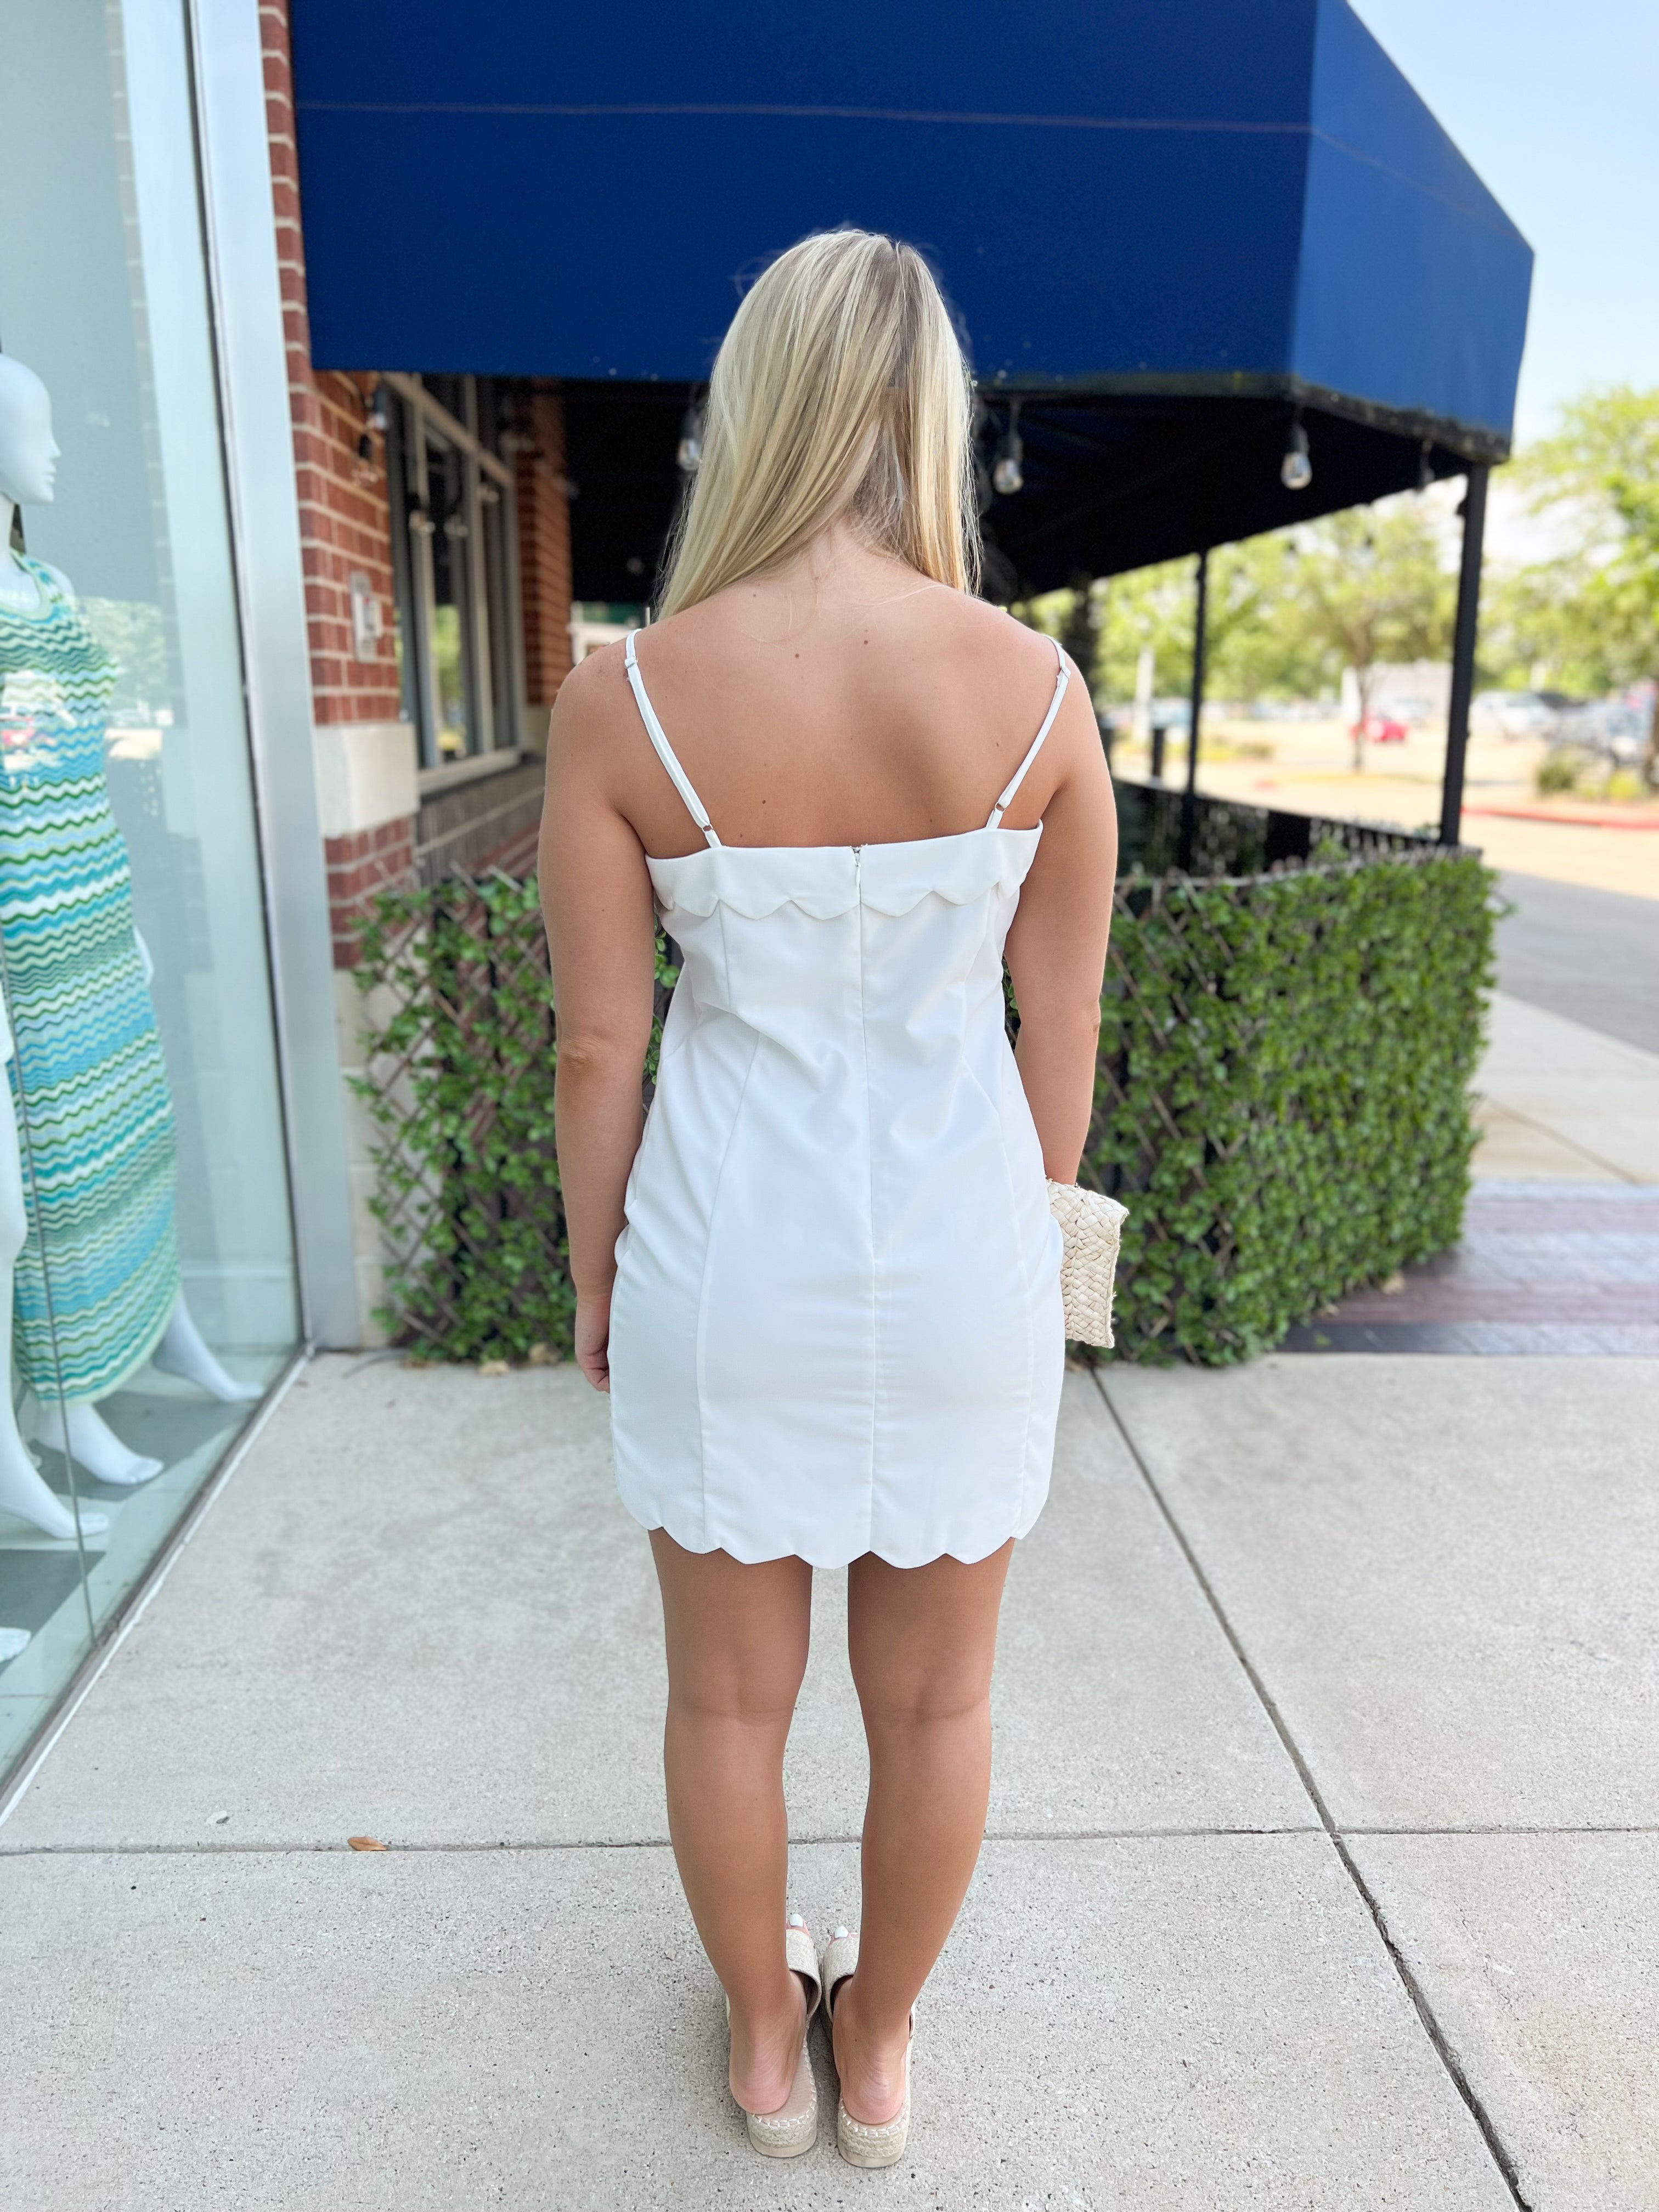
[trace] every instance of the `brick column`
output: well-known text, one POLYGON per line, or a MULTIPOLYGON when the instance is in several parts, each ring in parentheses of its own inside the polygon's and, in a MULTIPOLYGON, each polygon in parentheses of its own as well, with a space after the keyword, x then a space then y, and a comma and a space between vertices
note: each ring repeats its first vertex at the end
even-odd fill
MULTIPOLYGON (((362 1072, 370 1019, 387 1010, 365 1006, 350 972, 356 960, 352 924, 380 889, 414 883, 414 826, 418 808, 414 730, 400 719, 400 691, 391 628, 396 617, 388 487, 382 441, 360 453, 374 376, 316 373, 311 365, 303 242, 301 226, 287 0, 261 0, 259 17, 307 607, 318 811, 326 865, 336 971, 336 1027, 343 1080, 362 1072), (352 580, 379 605, 385 634, 374 643, 353 635, 352 580)), ((373 1314, 383 1300, 385 1255, 381 1231, 369 1208, 377 1186, 374 1131, 360 1098, 349 1091, 348 1132, 360 1343, 385 1340, 373 1314)))
POLYGON ((314 749, 337 967, 349 968, 356 960, 351 924, 380 888, 413 882, 416 797, 414 731, 399 719, 401 700, 392 629, 396 613, 385 445, 375 437, 367 457, 359 453, 375 377, 314 372, 310 361, 303 241, 301 228, 287 0, 262 0, 260 13, 267 115, 308 623, 314 749), (379 605, 385 632, 377 643, 360 647, 353 635, 352 579, 379 605))
POLYGON ((524 636, 527 746, 538 753, 544 750, 546 719, 570 665, 571 557, 562 403, 556 388, 541 383, 532 387, 522 430, 530 441, 518 451, 515 466, 524 636))

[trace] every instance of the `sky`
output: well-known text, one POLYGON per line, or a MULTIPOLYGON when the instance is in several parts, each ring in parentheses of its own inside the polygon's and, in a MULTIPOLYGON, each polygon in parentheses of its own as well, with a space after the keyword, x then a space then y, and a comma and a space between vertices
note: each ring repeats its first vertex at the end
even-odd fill
POLYGON ((1359 15, 1534 247, 1535 260, 1528 331, 1516 407, 1517 444, 1549 431, 1559 404, 1594 383, 1659 386, 1659 0, 1352 0, 1359 15))

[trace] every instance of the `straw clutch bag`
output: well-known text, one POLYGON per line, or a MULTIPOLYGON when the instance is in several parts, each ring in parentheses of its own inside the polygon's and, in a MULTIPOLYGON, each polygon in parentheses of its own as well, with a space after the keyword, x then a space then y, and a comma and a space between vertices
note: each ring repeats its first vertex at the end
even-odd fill
POLYGON ((1104 1347, 1112 1347, 1112 1299, 1121 1227, 1128 1209, 1103 1194, 1074 1184, 1048 1181, 1050 1209, 1061 1228, 1064 1243, 1060 1276, 1066 1340, 1104 1347))

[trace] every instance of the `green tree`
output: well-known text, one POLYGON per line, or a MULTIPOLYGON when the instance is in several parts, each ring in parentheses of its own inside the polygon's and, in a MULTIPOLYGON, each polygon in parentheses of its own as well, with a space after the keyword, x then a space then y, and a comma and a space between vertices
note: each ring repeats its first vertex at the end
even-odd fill
MULTIPOLYGON (((1528 448, 1517 464, 1516 476, 1529 492, 1535 512, 1549 509, 1570 543, 1563 557, 1534 565, 1504 580, 1495 607, 1507 643, 1574 686, 1597 692, 1659 675, 1659 390, 1619 386, 1588 392, 1563 409, 1558 432, 1528 448)), ((1656 711, 1647 744, 1644 773, 1650 786, 1659 787, 1659 714, 1656 711)))
POLYGON ((1429 516, 1414 497, 1333 514, 1298 532, 1291 588, 1281 608, 1285 630, 1328 678, 1339 678, 1345 665, 1355 671, 1360 711, 1353 738, 1355 770, 1364 768, 1364 728, 1379 663, 1442 657, 1449 648, 1455 601, 1455 581, 1443 565, 1442 547, 1429 516))
MULTIPOLYGON (((1416 499, 1409 497, 1214 549, 1210 557, 1206 623, 1206 691, 1212 699, 1311 697, 1336 688, 1346 665, 1357 669, 1364 711, 1369 709, 1374 669, 1382 661, 1434 656, 1449 649, 1455 590, 1431 519, 1416 499)), ((1121 702, 1133 696, 1139 653, 1152 649, 1158 694, 1185 694, 1190 684, 1195 599, 1195 563, 1190 555, 1028 601, 1012 611, 1062 641, 1089 674, 1097 703, 1121 702)), ((1363 767, 1363 738, 1356 740, 1356 764, 1363 767)))
POLYGON ((1092 694, 1098 678, 1099 624, 1103 605, 1104 586, 1097 586, 1087 575, 1078 575, 1065 597, 1067 601, 1058 633, 1060 641, 1078 666, 1092 694))
MULTIPOLYGON (((1206 692, 1213 698, 1240 700, 1307 696, 1321 688, 1322 666, 1291 620, 1296 596, 1296 544, 1292 532, 1277 532, 1216 549, 1211 554, 1206 613, 1206 692)), ((1139 652, 1152 647, 1159 693, 1186 693, 1190 681, 1195 592, 1194 562, 1189 556, 1113 578, 1099 621, 1098 690, 1103 700, 1122 701, 1133 696, 1139 652)))
POLYGON ((1297 617, 1299 554, 1297 532, 1285 530, 1217 550, 1211 556, 1206 628, 1207 692, 1217 699, 1248 700, 1315 696, 1322 688, 1323 672, 1318 653, 1310 651, 1297 617))

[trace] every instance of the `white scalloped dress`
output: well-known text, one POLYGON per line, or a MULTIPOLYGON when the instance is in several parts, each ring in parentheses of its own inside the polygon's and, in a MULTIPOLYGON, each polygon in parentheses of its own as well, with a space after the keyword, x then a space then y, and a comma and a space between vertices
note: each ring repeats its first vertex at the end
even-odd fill
POLYGON ((1066 682, 1062 659, 1048 719, 983 830, 868 847, 736 848, 720 845, 646 696, 629 638, 628 672, 653 743, 708 841, 703 851, 648 862, 658 908, 684 962, 665 1027, 656 1091, 628 1187, 610 1329, 612 1431, 618 1492, 635 1518, 696 1553, 720 1549, 744 1564, 793 1555, 819 1567, 840 1567, 868 1553, 906 1568, 947 1555, 972 1563, 1030 1530, 1047 1497, 1063 1364, 1060 1231, 1049 1212, 1041 1148, 1005 1031, 1002 950, 1042 830, 1005 830, 1000 818, 1050 728, 1066 682))

